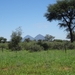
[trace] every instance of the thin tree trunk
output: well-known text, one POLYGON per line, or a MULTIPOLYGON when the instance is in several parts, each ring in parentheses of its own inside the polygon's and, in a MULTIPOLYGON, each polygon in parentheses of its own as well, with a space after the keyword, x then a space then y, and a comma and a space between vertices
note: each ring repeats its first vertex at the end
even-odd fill
POLYGON ((73 42, 73 36, 72 29, 70 29, 70 40, 72 44, 73 42))

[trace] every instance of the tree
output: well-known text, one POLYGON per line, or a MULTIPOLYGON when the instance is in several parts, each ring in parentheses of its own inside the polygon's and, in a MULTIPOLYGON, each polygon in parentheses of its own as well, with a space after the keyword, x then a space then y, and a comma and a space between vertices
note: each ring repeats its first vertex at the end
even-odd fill
POLYGON ((21 38, 22 32, 22 31, 20 27, 17 29, 15 30, 17 31, 13 31, 11 37, 10 43, 9 44, 9 48, 13 50, 17 50, 16 51, 21 49, 21 46, 20 48, 19 43, 21 42, 22 36, 21 38))
POLYGON ((30 42, 31 41, 30 38, 27 38, 23 41, 26 42, 30 42))
POLYGON ((0 37, 0 43, 4 43, 8 40, 6 38, 2 37, 0 37))
POLYGON ((51 36, 53 35, 46 34, 45 39, 47 41, 53 41, 55 37, 51 36))
POLYGON ((57 0, 57 2, 56 3, 51 5, 51 3, 48 7, 48 9, 46 13, 45 12, 45 17, 46 17, 48 21, 57 20, 61 21, 61 23, 57 24, 61 27, 66 29, 65 30, 69 32, 71 37, 70 39, 72 43, 73 41, 73 32, 75 29, 75 0, 57 0))
POLYGON ((2 43, 3 37, 0 37, 0 43, 2 43))
POLYGON ((3 53, 3 49, 7 47, 5 46, 7 45, 3 44, 7 42, 7 39, 3 37, 0 37, 0 47, 3 53))
POLYGON ((3 43, 6 43, 7 41, 7 39, 5 37, 3 40, 3 43))
MULTIPOLYGON (((71 38, 70 33, 68 33, 66 38, 69 39, 71 38)), ((73 32, 73 41, 75 41, 75 32, 73 32)))

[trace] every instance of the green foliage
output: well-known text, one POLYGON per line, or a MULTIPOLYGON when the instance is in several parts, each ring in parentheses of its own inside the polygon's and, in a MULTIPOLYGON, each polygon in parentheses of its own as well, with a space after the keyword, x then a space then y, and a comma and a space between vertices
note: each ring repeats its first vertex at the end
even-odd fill
POLYGON ((31 41, 30 38, 28 38, 23 41, 25 42, 30 42, 31 41))
POLYGON ((75 43, 69 43, 68 45, 68 49, 75 49, 75 43))
POLYGON ((57 42, 63 42, 63 40, 59 39, 55 39, 52 41, 57 42))
POLYGON ((26 50, 30 51, 31 52, 35 52, 43 50, 43 47, 39 45, 35 42, 34 41, 32 42, 23 42, 22 45, 23 49, 26 50))
POLYGON ((75 50, 68 50, 66 55, 65 52, 60 50, 61 51, 57 50, 54 51, 50 50, 52 51, 47 51, 35 52, 31 53, 27 51, 18 51, 17 53, 8 51, 4 51, 3 54, 0 50, 0 75, 75 75, 75 50))
POLYGON ((45 17, 46 17, 48 21, 57 20, 61 21, 61 23, 59 23, 59 25, 62 29, 63 28, 70 33, 71 39, 70 37, 72 43, 73 41, 73 32, 75 28, 75 21, 74 23, 75 19, 75 0, 58 0, 55 4, 49 5, 48 8, 46 15, 45 13, 45 17))
POLYGON ((38 40, 37 43, 38 45, 42 46, 42 45, 44 41, 40 40, 38 40))
POLYGON ((60 42, 53 42, 52 49, 55 49, 60 50, 64 49, 64 45, 63 47, 64 44, 60 42))
POLYGON ((48 50, 49 48, 49 43, 45 42, 42 44, 42 47, 45 49, 43 50, 48 50))
POLYGON ((44 41, 40 40, 36 43, 41 46, 42 46, 44 50, 48 50, 49 48, 49 42, 48 41, 44 41))
POLYGON ((40 40, 38 41, 25 42, 22 42, 20 45, 23 50, 27 50, 30 51, 28 50, 34 51, 47 50, 64 50, 71 49, 75 49, 75 42, 71 44, 70 41, 64 40, 60 41, 62 40, 56 40, 52 42, 47 41, 43 41, 40 40))
POLYGON ((12 32, 11 38, 10 42, 8 46, 10 47, 8 48, 15 51, 20 50, 21 50, 21 48, 19 44, 20 43, 22 38, 21 35, 22 33, 21 28, 16 29, 18 30, 12 32))
POLYGON ((2 50, 3 53, 3 51, 5 47, 5 46, 2 42, 0 45, 0 49, 2 50))
POLYGON ((21 46, 19 45, 14 45, 13 43, 9 43, 8 45, 9 49, 11 49, 13 51, 17 51, 22 50, 21 46))
MULTIPOLYGON (((66 38, 69 39, 71 38, 70 33, 68 33, 66 38)), ((75 41, 75 30, 73 33, 73 41, 75 41)))
POLYGON ((51 35, 48 34, 45 36, 45 40, 48 41, 53 41, 55 37, 51 35))
POLYGON ((0 43, 6 43, 7 41, 7 39, 3 37, 0 37, 0 43))
POLYGON ((30 53, 31 52, 35 52, 43 50, 43 47, 39 45, 35 44, 31 44, 29 48, 30 53))
POLYGON ((3 51, 8 49, 8 43, 0 43, 0 50, 2 50, 2 53, 3 51))
POLYGON ((0 37, 0 48, 2 51, 2 53, 5 48, 6 50, 6 45, 7 39, 3 37, 0 37))
POLYGON ((21 42, 17 45, 15 46, 11 41, 8 45, 9 49, 17 51, 20 50, 26 50, 31 52, 35 52, 43 50, 47 51, 45 50, 64 50, 71 49, 75 49, 75 41, 74 43, 70 43, 70 41, 64 40, 57 40, 51 41, 53 42, 38 40, 40 41, 35 41, 25 42, 21 42))

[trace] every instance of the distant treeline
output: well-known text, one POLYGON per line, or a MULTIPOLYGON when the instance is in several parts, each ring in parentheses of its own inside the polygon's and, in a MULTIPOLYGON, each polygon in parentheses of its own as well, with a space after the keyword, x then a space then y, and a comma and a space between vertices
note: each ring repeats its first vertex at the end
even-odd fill
POLYGON ((4 43, 0 43, 0 50, 3 50, 1 51, 5 50, 18 51, 23 50, 27 50, 31 52, 35 52, 45 50, 45 51, 48 50, 66 50, 64 49, 68 50, 67 49, 73 50, 71 49, 75 49, 75 42, 71 43, 69 42, 71 41, 63 40, 56 40, 49 42, 51 41, 47 41, 43 40, 45 41, 41 40, 36 41, 34 40, 35 41, 28 40, 30 41, 26 40, 28 41, 21 42, 17 45, 19 46, 16 46, 16 49, 14 45, 10 45, 10 42, 4 43))

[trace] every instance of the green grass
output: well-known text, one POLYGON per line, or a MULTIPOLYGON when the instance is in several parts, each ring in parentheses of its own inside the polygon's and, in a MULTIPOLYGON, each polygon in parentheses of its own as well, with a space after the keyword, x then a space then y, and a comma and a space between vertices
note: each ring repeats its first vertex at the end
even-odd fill
POLYGON ((15 52, 6 51, 2 52, 0 50, 0 75, 75 75, 75 50, 68 50, 66 54, 64 51, 58 50, 52 50, 54 51, 50 50, 52 51, 48 51, 36 52, 30 53, 26 51, 18 51, 17 53, 15 52))

